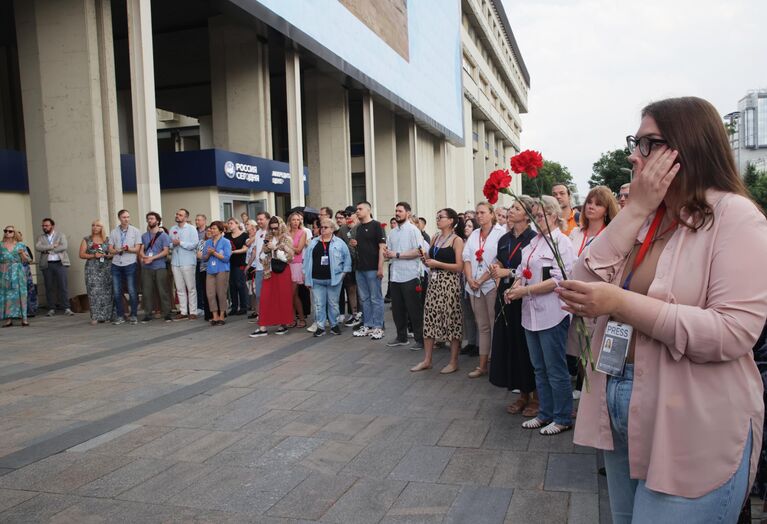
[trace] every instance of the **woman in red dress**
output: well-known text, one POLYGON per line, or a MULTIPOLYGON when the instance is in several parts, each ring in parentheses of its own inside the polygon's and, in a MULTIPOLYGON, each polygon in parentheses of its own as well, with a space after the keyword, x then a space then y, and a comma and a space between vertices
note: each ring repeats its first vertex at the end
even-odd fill
POLYGON ((248 336, 254 338, 267 335, 266 326, 279 326, 275 333, 282 334, 287 332, 287 325, 293 322, 294 318, 293 301, 293 287, 289 265, 294 256, 293 242, 282 219, 275 215, 269 222, 268 232, 265 238, 261 256, 264 269, 263 282, 259 307, 259 328, 248 336))

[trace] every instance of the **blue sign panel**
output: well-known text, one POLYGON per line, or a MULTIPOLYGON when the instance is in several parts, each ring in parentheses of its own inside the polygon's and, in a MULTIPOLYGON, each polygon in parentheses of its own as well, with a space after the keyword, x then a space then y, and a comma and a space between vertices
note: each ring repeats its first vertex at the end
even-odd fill
POLYGON ((19 192, 28 192, 28 181, 26 159, 25 154, 19 151, 11 150, 0 150, 0 191, 19 192))

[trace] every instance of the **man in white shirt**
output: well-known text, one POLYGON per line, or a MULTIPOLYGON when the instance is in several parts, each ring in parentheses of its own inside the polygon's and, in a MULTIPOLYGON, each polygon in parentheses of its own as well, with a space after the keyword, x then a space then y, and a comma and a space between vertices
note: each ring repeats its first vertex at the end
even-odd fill
POLYGON ((199 240, 198 231, 194 226, 188 223, 189 211, 182 208, 175 213, 176 225, 172 226, 169 233, 171 241, 171 251, 172 255, 171 266, 174 282, 179 302, 179 314, 173 319, 178 320, 190 319, 197 320, 197 295, 195 274, 197 261, 196 254, 199 240))
POLYGON ((263 279, 263 265, 260 257, 263 247, 265 237, 268 231, 268 225, 271 215, 265 211, 260 211, 256 216, 256 223, 257 227, 253 236, 246 242, 248 246, 247 261, 247 266, 254 269, 255 273, 252 279, 248 278, 248 285, 250 289, 253 312, 248 316, 249 320, 255 323, 258 316, 259 301, 263 279))
POLYGON ((395 209, 395 219, 397 223, 397 228, 391 231, 387 239, 387 246, 383 256, 390 261, 392 313, 398 335, 391 341, 387 343, 388 347, 408 345, 407 324, 409 317, 412 323, 415 342, 411 349, 415 350, 423 348, 423 303, 421 299, 421 258, 423 254, 422 242, 423 238, 420 230, 410 220, 411 206, 406 202, 398 202, 395 209))
POLYGON ((130 313, 129 320, 131 324, 137 324, 138 301, 137 282, 137 256, 142 245, 141 234, 139 230, 130 224, 130 213, 124 209, 118 212, 119 226, 112 230, 109 237, 109 250, 113 255, 111 268, 116 314, 113 324, 117 325, 125 323, 123 300, 123 282, 125 282, 128 291, 130 302, 130 313))
POLYGON ((46 302, 49 309, 47 316, 54 316, 56 309, 63 309, 66 315, 74 315, 69 306, 67 275, 67 268, 71 265, 67 253, 68 244, 66 236, 55 229, 55 221, 50 218, 44 218, 42 222, 43 233, 38 238, 35 245, 36 250, 40 252, 39 265, 44 277, 46 298, 46 302), (54 290, 58 290, 58 304, 56 300, 54 290))

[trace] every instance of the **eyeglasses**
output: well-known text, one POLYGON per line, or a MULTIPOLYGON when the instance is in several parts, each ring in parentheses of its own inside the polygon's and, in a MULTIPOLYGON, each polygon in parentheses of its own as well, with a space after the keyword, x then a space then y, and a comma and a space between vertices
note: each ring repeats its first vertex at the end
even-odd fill
POLYGON ((446 215, 437 215, 437 220, 442 220, 444 218, 450 218, 446 215))
POLYGON ((270 229, 269 227, 270 231, 278 231, 279 229, 279 227, 270 227, 270 229))
POLYGON ((333 229, 329 226, 320 226, 321 231, 323 229, 333 229))
POLYGON ((645 157, 648 157, 653 147, 660 144, 667 145, 668 141, 661 139, 656 139, 645 136, 640 138, 630 135, 626 137, 626 142, 630 153, 634 152, 638 146, 641 154, 645 157))
POLYGON ((629 193, 619 193, 618 198, 619 199, 625 199, 629 198, 629 193))
POLYGON ((11 234, 16 232, 12 229, 5 229, 3 230, 5 234, 11 234))

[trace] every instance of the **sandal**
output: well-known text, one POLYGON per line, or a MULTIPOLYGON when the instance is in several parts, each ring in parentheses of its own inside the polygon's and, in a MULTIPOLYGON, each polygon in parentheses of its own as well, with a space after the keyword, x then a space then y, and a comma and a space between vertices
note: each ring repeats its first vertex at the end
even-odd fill
POLYGON ((521 425, 525 429, 538 429, 551 424, 553 422, 550 420, 545 421, 536 417, 532 419, 526 421, 521 425))
POLYGON ((539 407, 539 402, 536 400, 531 400, 522 412, 522 415, 526 417, 536 417, 538 413, 539 407))
POLYGON ((23 327, 29 327, 30 325, 29 321, 27 320, 22 320, 21 325, 23 327))
POLYGON ((13 324, 12 320, 9 320, 1 326, 4 328, 11 327, 13 324))
POLYGON ((572 429, 572 425, 561 425, 553 422, 540 430, 540 434, 546 436, 550 436, 557 435, 572 429))
POLYGON ((422 362, 415 366, 410 369, 411 372, 417 372, 431 369, 432 365, 427 365, 422 362))
POLYGON ((471 378, 477 378, 487 374, 487 371, 477 367, 472 372, 468 373, 468 377, 471 378))
POLYGON ((507 407, 506 410, 508 414, 518 414, 523 411, 523 409, 527 406, 528 402, 525 400, 520 398, 515 402, 507 407))
POLYGON ((304 320, 299 320, 296 324, 295 328, 296 327, 301 328, 306 328, 307 326, 306 321, 304 320))
POLYGON ((287 325, 284 326, 288 329, 296 328, 298 324, 298 322, 294 320, 291 324, 287 325))

